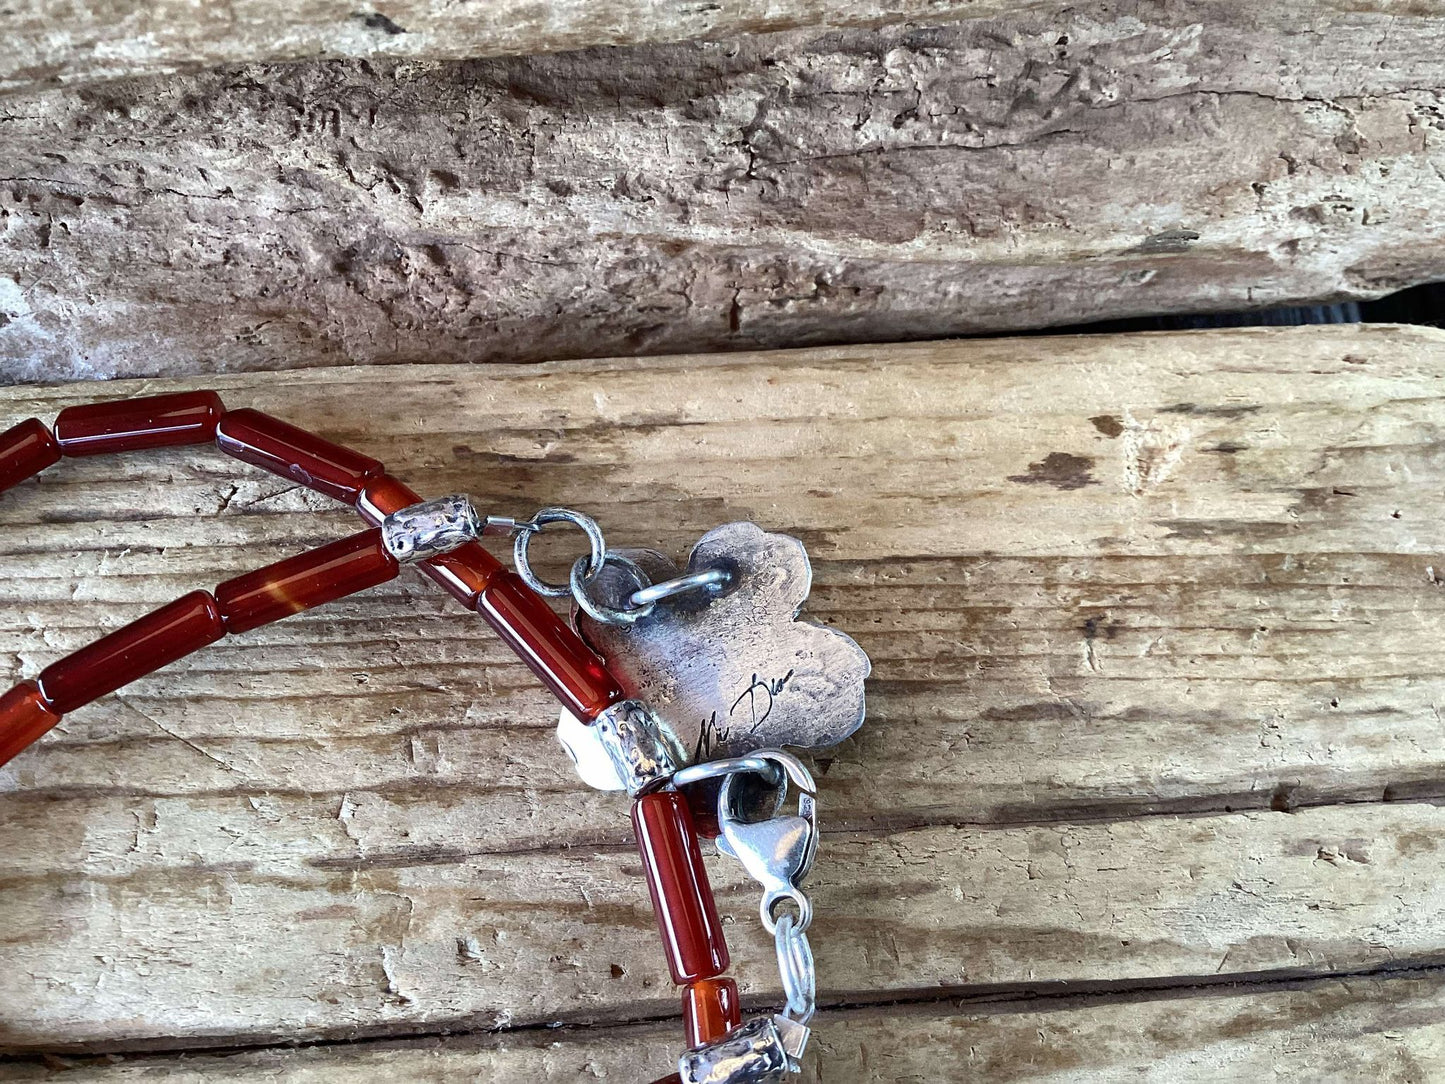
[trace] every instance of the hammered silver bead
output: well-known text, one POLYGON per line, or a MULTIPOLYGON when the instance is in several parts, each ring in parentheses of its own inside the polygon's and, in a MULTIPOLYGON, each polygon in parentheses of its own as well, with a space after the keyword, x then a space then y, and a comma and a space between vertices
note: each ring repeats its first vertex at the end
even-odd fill
POLYGON ((466 495, 452 495, 408 506, 386 516, 381 525, 383 542, 387 550, 401 563, 414 563, 446 554, 479 537, 485 524, 466 495))
POLYGON ((588 729, 601 745, 625 790, 631 797, 664 783, 687 762, 686 754, 673 728, 644 702, 627 698, 612 705, 600 713, 588 729))
POLYGON ((688 1051, 679 1059, 678 1070, 683 1084, 780 1084, 790 1072, 793 1064, 778 1025, 772 1018, 761 1017, 743 1023, 723 1038, 688 1051))

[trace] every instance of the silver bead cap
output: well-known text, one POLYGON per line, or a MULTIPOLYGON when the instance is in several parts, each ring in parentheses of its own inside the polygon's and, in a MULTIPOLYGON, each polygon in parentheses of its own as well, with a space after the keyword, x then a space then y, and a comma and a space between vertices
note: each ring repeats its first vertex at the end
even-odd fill
POLYGON ((581 725, 570 734, 562 733, 563 743, 584 777, 601 772, 615 778, 631 797, 666 783, 686 761, 686 754, 673 728, 645 703, 635 699, 626 699, 607 708, 589 725, 581 725), (601 759, 606 765, 592 763, 601 759))
POLYGON ((795 1062, 788 1049, 776 1018, 760 1017, 743 1023, 721 1039, 687 1051, 679 1060, 678 1069, 683 1084, 780 1084, 792 1070, 795 1062))
POLYGON ((413 563, 443 555, 479 537, 484 529, 484 521, 466 495, 451 495, 408 506, 386 516, 381 525, 383 542, 387 550, 401 563, 413 563))

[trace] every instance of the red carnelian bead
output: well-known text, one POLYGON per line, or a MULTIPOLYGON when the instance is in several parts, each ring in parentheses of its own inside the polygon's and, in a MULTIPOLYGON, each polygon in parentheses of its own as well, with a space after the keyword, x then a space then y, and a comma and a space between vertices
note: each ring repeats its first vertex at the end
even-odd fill
POLYGON ((682 1000, 687 1043, 690 1048, 713 1042, 723 1037, 741 1023, 741 1007, 736 982, 729 978, 703 979, 684 988, 682 1000))
MULTIPOLYGON (((480 595, 494 576, 504 568, 501 562, 479 544, 472 541, 449 553, 425 561, 418 566, 420 571, 431 578, 469 609, 475 609, 480 595)), ((377 525, 389 514, 421 501, 420 497, 402 482, 388 475, 383 475, 367 483, 357 502, 358 512, 370 523, 377 525)))
POLYGON ((60 412, 54 426, 56 440, 66 456, 82 456, 167 446, 205 443, 213 439, 224 408, 220 397, 213 390, 143 397, 68 407, 60 412))
POLYGON ((356 504, 357 511, 371 526, 380 526, 385 517, 404 508, 421 502, 422 498, 404 483, 387 473, 368 481, 358 497, 356 504))
POLYGON ((645 873, 673 981, 680 985, 720 975, 728 966, 729 958, 720 921, 685 798, 673 790, 645 794, 634 803, 632 817, 645 873))
POLYGON ((514 572, 504 571, 494 574, 480 596, 477 610, 570 712, 586 722, 595 718, 603 709, 624 697, 621 689, 600 660, 539 596, 530 590, 514 572))
POLYGON ((26 681, 0 696, 0 765, 4 764, 58 723, 62 717, 51 709, 35 683, 26 681))
POLYGON ((470 542, 449 553, 441 555, 421 563, 418 568, 471 610, 477 608, 481 594, 496 575, 504 571, 502 563, 478 543, 470 542))
POLYGON ((298 482, 314 490, 354 505, 362 489, 371 479, 383 473, 384 467, 379 461, 333 443, 264 413, 249 408, 227 412, 217 426, 216 441, 221 450, 237 458, 298 482))
POLYGON ((372 528, 339 541, 272 564, 220 584, 215 590, 227 631, 238 634, 291 615, 377 585, 396 577, 400 568, 395 558, 384 548, 380 529, 372 528))
POLYGON ((60 448, 48 428, 37 419, 32 418, 21 422, 0 434, 0 492, 36 474, 58 461, 61 455, 60 448))
POLYGON ((688 785, 683 792, 687 799, 695 830, 700 838, 710 840, 715 839, 722 833, 718 819, 717 808, 721 783, 720 779, 711 779, 688 785))
POLYGON ((141 618, 42 670, 37 682, 51 709, 62 715, 84 705, 221 638, 226 633, 216 599, 208 592, 197 590, 141 618))

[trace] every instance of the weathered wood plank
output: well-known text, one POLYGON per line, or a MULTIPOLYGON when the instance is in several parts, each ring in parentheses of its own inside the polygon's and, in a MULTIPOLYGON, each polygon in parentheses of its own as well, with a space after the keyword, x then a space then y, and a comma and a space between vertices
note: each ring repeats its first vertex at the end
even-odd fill
POLYGON ((1162 3, 1017 12, 944 25, 762 35, 722 44, 680 44, 462 63, 363 61, 248 68, 66 91, 36 90, 0 100, 7 163, 0 171, 0 264, 0 375, 12 380, 267 369, 309 364, 537 359, 923 337, 1169 311, 1232 308, 1375 294, 1445 274, 1445 159, 1438 134, 1445 83, 1445 24, 1423 7, 1162 3))
MULTIPOLYGON (((843 0, 826 4, 805 0, 737 0, 726 5, 605 0, 585 4, 561 0, 535 5, 514 0, 462 0, 442 5, 419 0, 392 0, 369 11, 335 0, 235 0, 223 10, 172 0, 159 0, 141 7, 69 0, 37 0, 0 11, 0 31, 8 45, 0 60, 0 91, 191 69, 201 66, 326 57, 450 59, 529 54, 596 46, 683 41, 803 27, 834 28, 896 22, 938 22, 970 17, 1007 16, 1025 9, 1060 16, 1073 6, 1052 0, 1019 3, 1000 0, 843 0)), ((1445 11, 1435 0, 1289 0, 1269 7, 1296 24, 1320 17, 1354 18, 1363 13, 1394 18, 1439 16, 1445 11)), ((1239 5, 1175 4, 1175 10, 1204 22, 1224 12, 1250 26, 1262 14, 1239 5)), ((1394 51, 1404 50, 1404 42, 1391 41, 1394 51)))
MULTIPOLYGON (((922 1082, 940 1079, 1054 1084, 1125 1079, 1170 1084, 1185 1080, 1231 1081, 1315 1081, 1408 1084, 1436 1079, 1445 1071, 1445 1044, 1438 1021, 1445 1004, 1438 978, 1356 978, 1271 990, 1253 986, 1231 992, 1135 1001, 1080 998, 1055 1002, 896 1006, 825 1012, 817 1016, 816 1051, 800 1081, 922 1082)), ((47 1066, 8 1065, 6 1079, 74 1084, 135 1078, 180 1083, 262 1079, 287 1084, 345 1084, 358 1079, 394 1079, 426 1084, 459 1084, 482 1079, 498 1084, 587 1079, 635 1081, 640 1067, 666 1067, 674 1053, 674 1028, 655 1023, 595 1030, 566 1028, 496 1037, 478 1035, 231 1053, 128 1058, 89 1065, 66 1060, 47 1066)))
MULTIPOLYGON (((804 536, 819 559, 815 613, 855 635, 876 659, 873 723, 822 767, 829 835, 818 878, 819 955, 828 997, 854 1000, 1069 978, 1125 981, 1281 969, 1326 972, 1442 953, 1436 807, 1378 799, 1439 794, 1439 509, 1440 427, 1445 334, 1421 330, 1358 328, 953 344, 514 367, 357 368, 220 379, 230 402, 270 409, 375 453, 427 493, 466 489, 500 512, 565 502, 594 510, 622 544, 658 543, 676 553, 717 520, 746 516, 804 536), (1139 814, 1173 807, 1201 813, 1186 819, 1139 814)), ((547 701, 484 632, 424 584, 407 582, 224 643, 81 713, 0 775, 0 963, 29 982, 4 1015, 0 1043, 12 1050, 245 1042, 656 1015, 672 1010, 617 800, 580 791, 552 742, 547 701)), ((351 527, 289 487, 196 450, 66 463, 0 501, 0 647, 15 678, 170 597, 351 527)), ((758 997, 773 989, 750 889, 716 866, 743 981, 758 997)), ((95 386, 0 389, 0 421, 96 396, 95 386)))
MULTIPOLYGON (((637 859, 630 846, 579 846, 515 853, 361 856, 347 837, 348 806, 257 796, 232 801, 229 826, 188 820, 190 802, 147 805, 124 824, 136 853, 116 873, 2 876, 6 936, 0 958, 17 980, 0 1028, 0 1048, 6 1052, 206 1047, 584 1022, 611 1023, 677 1012, 637 859)), ((991 829, 944 827, 830 835, 810 890, 820 912, 812 930, 825 1003, 894 999, 985 986, 1098 981, 1149 983, 1163 976, 1209 976, 1276 970, 1302 974, 1357 970, 1405 958, 1445 959, 1445 894, 1438 875, 1445 811, 1430 805, 1379 805, 1084 825, 991 829)), ((709 865, 743 993, 776 1001, 778 987, 772 942, 756 921, 757 890, 730 862, 709 865)), ((85 828, 95 824, 103 848, 121 825, 60 822, 51 846, 92 846, 85 828)))
POLYGON ((1058 3, 1024 5, 996 0, 852 0, 823 4, 801 0, 739 0, 726 5, 636 0, 551 0, 544 4, 507 0, 462 0, 442 5, 422 0, 394 0, 369 11, 335 0, 281 3, 276 0, 235 0, 225 10, 168 0, 138 6, 39 0, 0 11, 0 31, 8 46, 0 61, 0 91, 190 69, 200 66, 318 57, 403 58, 462 58, 529 54, 594 46, 674 41, 798 27, 839 27, 920 18, 935 20, 1008 12, 1023 6, 1058 8, 1058 3))
MULTIPOLYGON (((1405 795, 1440 778, 1434 707, 1442 693, 1433 651, 1442 511, 1419 494, 1440 482, 1441 338, 1437 332, 1366 330, 1005 342, 472 372, 465 368, 346 370, 224 381, 232 400, 275 410, 376 453, 425 492, 471 490, 485 506, 513 513, 556 502, 594 508, 605 525, 646 525, 618 544, 656 544, 678 554, 717 520, 746 516, 801 534, 818 560, 814 612, 856 636, 876 659, 871 726, 829 770, 830 802, 854 824, 1029 820, 1081 804, 1113 817, 1149 802, 1210 800, 1209 808, 1405 795), (936 749, 924 774, 909 753, 936 749)), ((557 787, 571 785, 550 744, 548 700, 484 629, 424 582, 409 580, 232 641, 83 713, 13 771, 26 787, 46 792, 193 797, 246 787, 321 792, 447 784, 453 799, 472 792, 476 766, 514 757, 557 787), (174 742, 151 717, 203 744, 222 764, 174 742)), ((296 489, 203 451, 68 463, 0 503, 5 550, 0 647, 26 673, 174 596, 352 528, 350 517, 294 515, 309 505, 296 489)), ((94 387, 6 390, 11 416, 94 397, 94 387)), ((559 838, 543 816, 538 843, 559 838)))

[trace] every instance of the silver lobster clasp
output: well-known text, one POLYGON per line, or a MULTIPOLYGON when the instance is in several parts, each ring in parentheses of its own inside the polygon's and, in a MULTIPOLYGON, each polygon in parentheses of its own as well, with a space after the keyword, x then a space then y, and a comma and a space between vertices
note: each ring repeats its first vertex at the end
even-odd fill
POLYGON ((761 885, 764 891, 759 914, 768 933, 775 933, 777 904, 787 899, 798 909, 796 928, 807 929, 812 917, 811 900, 798 888, 813 864, 818 844, 815 783, 807 769, 797 758, 779 749, 760 749, 749 755, 782 767, 777 784, 781 789, 774 808, 779 808, 786 799, 790 783, 799 791, 797 815, 776 815, 764 820, 746 822, 735 815, 734 786, 742 772, 726 774, 717 799, 720 834, 716 842, 719 850, 739 860, 750 875, 761 885))

